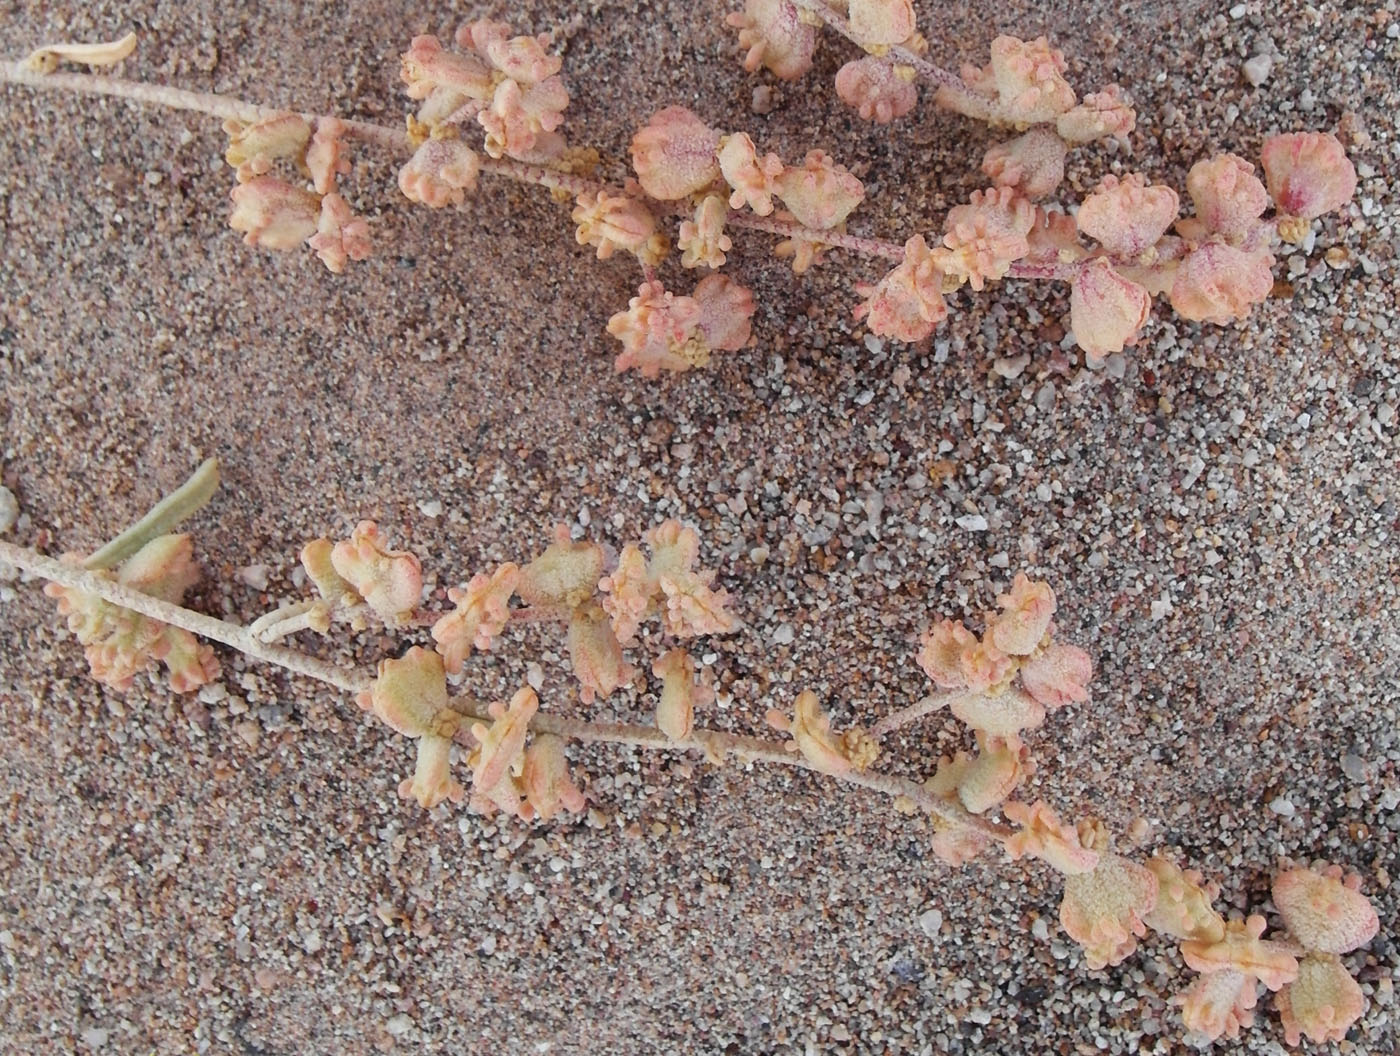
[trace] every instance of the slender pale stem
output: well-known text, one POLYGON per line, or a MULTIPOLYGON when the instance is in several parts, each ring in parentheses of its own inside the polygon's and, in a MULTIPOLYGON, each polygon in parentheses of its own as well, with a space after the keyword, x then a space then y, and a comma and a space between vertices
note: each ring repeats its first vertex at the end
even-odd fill
POLYGON ((112 603, 231 647, 245 654, 326 683, 346 692, 357 693, 368 688, 371 680, 363 675, 291 649, 262 642, 246 627, 199 613, 137 591, 106 576, 55 560, 30 549, 0 541, 0 561, 59 584, 94 594, 112 603))
POLYGON ((884 717, 871 728, 872 736, 881 737, 905 726, 918 721, 934 712, 950 706, 953 701, 964 695, 959 693, 929 694, 912 705, 884 717))
MULTIPOLYGON (((59 562, 31 549, 0 541, 0 561, 64 586, 94 594, 107 601, 228 646, 254 658, 322 682, 348 693, 360 693, 370 688, 372 677, 287 648, 262 642, 250 628, 190 610, 136 591, 102 574, 59 562)), ((673 740, 652 726, 592 722, 537 713, 530 726, 540 732, 551 733, 575 740, 630 745, 652 750, 696 751, 718 760, 730 754, 741 760, 790 766, 820 772, 800 754, 790 753, 782 742, 699 729, 685 740, 673 740)), ((1010 829, 966 812, 959 805, 931 794, 919 783, 893 775, 852 771, 832 776, 840 781, 908 801, 948 822, 971 828, 999 842, 1011 836, 1010 829)), ((490 723, 486 710, 470 698, 458 698, 451 705, 465 719, 490 723)))
MULTIPOLYGON (((0 80, 34 87, 102 95, 244 121, 255 121, 286 111, 230 97, 191 91, 98 75, 61 72, 42 75, 16 62, 0 63, 0 80)), ((730 211, 730 225, 842 248, 864 255, 899 261, 903 259, 902 245, 830 231, 807 228, 799 224, 730 211)), ((624 191, 607 183, 509 159, 482 158, 481 173, 568 192, 572 196, 606 193, 621 195, 624 191)), ((398 153, 408 153, 413 146, 405 130, 342 117, 350 135, 398 153)), ((658 212, 688 213, 689 209, 658 202, 658 212)), ((307 112, 300 115, 309 121, 316 121, 321 115, 307 112)))
MULTIPOLYGON (((287 111, 226 96, 202 93, 99 75, 63 72, 41 75, 20 62, 0 62, 0 80, 34 87, 108 96, 238 120, 254 121, 287 111)), ((900 263, 904 258, 903 244, 803 226, 794 222, 731 210, 727 219, 729 225, 798 240, 841 248, 866 256, 900 263)), ((509 159, 482 158, 481 173, 566 192, 573 196, 606 193, 621 195, 627 192, 601 181, 509 159)), ((341 118, 351 136, 400 154, 411 151, 413 144, 405 130, 354 119, 341 118)), ((1073 282, 1083 263, 1050 264, 1020 261, 1010 265, 1009 278, 1073 282)), ((688 206, 678 203, 651 203, 658 214, 689 214, 688 206)), ((845 25, 843 20, 818 0, 798 0, 815 12, 819 8, 845 25)), ((306 112, 300 115, 313 123, 323 115, 306 112)), ((1135 262, 1108 257, 1115 265, 1132 266, 1135 262)), ((965 84, 953 77, 955 84, 965 91, 965 84)), ((895 49, 902 56, 906 49, 895 49)), ((922 66, 938 70, 925 62, 922 66)))
POLYGON ((730 226, 750 229, 831 246, 838 246, 864 255, 902 262, 905 255, 904 247, 900 244, 845 234, 841 232, 810 229, 794 222, 781 220, 774 217, 761 217, 736 210, 729 210, 727 222, 730 226))

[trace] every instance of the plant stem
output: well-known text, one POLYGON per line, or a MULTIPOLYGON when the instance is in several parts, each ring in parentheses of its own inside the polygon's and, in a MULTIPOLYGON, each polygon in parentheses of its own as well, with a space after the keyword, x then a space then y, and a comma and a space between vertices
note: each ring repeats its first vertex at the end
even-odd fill
POLYGON ((0 541, 0 561, 37 575, 47 580, 94 594, 112 603, 223 644, 250 656, 326 683, 351 694, 368 689, 371 680, 355 672, 348 672, 336 665, 288 648, 263 643, 246 627, 199 613, 137 591, 107 576, 58 561, 27 548, 0 541))
MULTIPOLYGON (((243 121, 256 121, 287 111, 226 96, 197 92, 98 75, 63 72, 42 75, 17 62, 0 63, 0 81, 40 88, 101 95, 243 121)), ((735 226, 843 248, 862 254, 897 261, 904 259, 901 245, 839 233, 807 228, 794 223, 731 212, 728 221, 735 226)), ((606 192, 620 195, 626 192, 607 183, 513 160, 482 157, 480 172, 529 184, 565 191, 574 196, 606 192)), ((342 117, 349 135, 401 154, 413 149, 405 130, 342 117)), ((688 214, 690 209, 659 202, 658 212, 688 214)), ((323 115, 304 112, 299 115, 313 123, 323 115)))
MULTIPOLYGON (((105 576, 54 560, 31 549, 0 541, 0 561, 59 584, 97 595, 107 601, 228 646, 251 657, 322 682, 348 693, 359 693, 371 688, 372 678, 288 648, 264 643, 247 627, 210 616, 146 595, 105 576)), ((697 751, 718 759, 730 754, 747 761, 790 766, 820 772, 802 755, 788 752, 784 742, 698 729, 685 740, 672 740, 653 726, 593 722, 537 713, 530 725, 536 730, 582 741, 630 745, 652 750, 697 751)), ((903 797, 947 822, 971 828, 992 839, 1003 842, 1013 833, 1009 828, 968 813, 956 803, 932 795, 919 782, 886 774, 853 771, 834 776, 837 780, 895 797, 903 797)), ((451 705, 464 719, 491 723, 487 710, 469 698, 458 698, 451 705)))
POLYGON ((736 210, 729 210, 727 222, 731 226, 766 232, 788 238, 841 247, 868 256, 902 262, 906 254, 903 245, 880 240, 855 236, 832 230, 828 231, 808 228, 794 222, 781 220, 773 217, 760 217, 736 210))

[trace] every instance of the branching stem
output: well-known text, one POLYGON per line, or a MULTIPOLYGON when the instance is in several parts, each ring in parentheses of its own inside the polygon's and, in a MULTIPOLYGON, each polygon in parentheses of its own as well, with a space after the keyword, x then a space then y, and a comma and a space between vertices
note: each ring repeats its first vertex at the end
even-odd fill
MULTIPOLYGON (((40 74, 17 62, 0 63, 0 80, 45 89, 102 95, 220 117, 252 122, 286 111, 222 95, 202 93, 99 75, 65 72, 40 74)), ((905 258, 903 244, 838 232, 805 227, 797 223, 731 210, 726 221, 732 226, 849 250, 858 254, 899 263, 905 258)), ((623 190, 601 181, 514 160, 481 158, 481 173, 566 192, 574 196, 603 193, 624 194, 623 190)), ((405 130, 359 120, 342 118, 350 135, 402 155, 413 148, 405 130)), ((1013 263, 1009 275, 1019 278, 1072 281, 1079 265, 1037 265, 1013 263)), ((689 214, 689 208, 670 203, 655 203, 659 213, 689 214)), ((323 115, 306 112, 300 116, 313 122, 323 115)))
MULTIPOLYGON (((251 657, 328 684, 348 694, 369 689, 373 678, 286 647, 265 643, 249 627, 216 618, 143 594, 109 577, 52 559, 31 549, 0 541, 0 561, 61 585, 92 593, 111 603, 221 643, 251 657)), ((531 724, 535 730, 581 741, 630 745, 651 750, 694 751, 719 760, 729 754, 744 761, 791 766, 818 772, 802 755, 789 752, 783 742, 700 729, 684 740, 673 740, 654 727, 629 724, 601 723, 537 713, 531 724)), ((973 829, 994 840, 1003 841, 1013 833, 1011 829, 966 812, 959 805, 931 794, 920 783, 895 775, 853 771, 834 776, 837 780, 896 798, 902 797, 944 821, 973 829)), ((470 698, 457 698, 451 705, 465 719, 490 723, 486 709, 470 698)))

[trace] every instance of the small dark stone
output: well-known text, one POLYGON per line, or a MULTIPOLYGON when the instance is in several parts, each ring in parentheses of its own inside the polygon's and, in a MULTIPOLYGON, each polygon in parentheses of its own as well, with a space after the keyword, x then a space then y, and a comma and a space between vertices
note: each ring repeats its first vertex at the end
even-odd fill
POLYGON ((1041 985, 1033 985, 1021 988, 1015 996, 1016 1000, 1025 1007, 1038 1007, 1048 996, 1048 989, 1041 985))

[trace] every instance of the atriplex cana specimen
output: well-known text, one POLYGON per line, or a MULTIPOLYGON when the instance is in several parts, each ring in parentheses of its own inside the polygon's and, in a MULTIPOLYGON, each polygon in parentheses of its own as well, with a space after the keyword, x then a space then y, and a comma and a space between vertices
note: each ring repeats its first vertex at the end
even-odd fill
POLYGON ((1041 800, 1027 804, 1010 798, 1035 765, 1023 735, 1042 726, 1051 712, 1086 699, 1092 664, 1087 654, 1054 638, 1055 596, 1049 586, 1018 574, 980 635, 944 618, 926 631, 917 659, 936 692, 865 727, 835 731, 814 692, 800 692, 787 710, 769 709, 766 722, 791 738, 774 740, 708 730, 701 723, 713 692, 684 641, 740 629, 728 595, 698 566, 700 540, 693 531, 669 519, 618 552, 560 529, 553 544, 526 564, 505 563, 446 593, 452 610, 427 607, 419 559, 391 548, 372 522, 362 522, 347 541, 314 540, 302 549, 302 565, 318 597, 289 601, 247 627, 182 608, 178 600, 197 578, 189 536, 171 531, 213 495, 218 468, 211 459, 179 489, 94 555, 55 560, 30 549, 0 542, 0 559, 43 578, 84 646, 94 677, 122 690, 156 660, 166 664, 171 689, 188 692, 218 674, 217 662, 197 635, 352 694, 361 708, 417 742, 416 772, 398 790, 428 809, 463 800, 487 817, 500 812, 527 822, 583 809, 588 795, 569 775, 568 741, 615 743, 702 754, 708 761, 791 765, 885 795, 899 813, 928 815, 937 857, 956 867, 999 843, 1010 858, 1037 857, 1066 876, 1060 921, 1092 969, 1119 964, 1151 929, 1180 942, 1183 959, 1201 977, 1177 998, 1186 1028, 1216 1039, 1252 1023, 1259 982, 1273 992, 1288 1041, 1340 1039, 1363 1011, 1364 996, 1340 958, 1375 936, 1379 919, 1353 877, 1327 864, 1283 867, 1273 882, 1273 899, 1292 937, 1264 939, 1265 917, 1227 920, 1211 906, 1219 888, 1160 854, 1140 863, 1114 852, 1106 826, 1088 815, 1071 824, 1041 800), (529 621, 558 624, 585 704, 637 683, 641 672, 623 657, 643 623, 657 621, 665 650, 650 667, 660 686, 654 726, 567 719, 544 712, 534 684, 488 706, 448 688, 474 651, 489 650, 510 624, 529 621), (972 730, 978 751, 944 759, 924 783, 875 769, 885 735, 945 708, 972 730), (391 632, 430 628, 433 649, 417 645, 379 663, 377 674, 347 670, 278 643, 292 634, 372 626, 391 632), (454 750, 471 772, 470 789, 453 777, 454 750))

